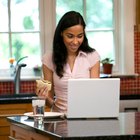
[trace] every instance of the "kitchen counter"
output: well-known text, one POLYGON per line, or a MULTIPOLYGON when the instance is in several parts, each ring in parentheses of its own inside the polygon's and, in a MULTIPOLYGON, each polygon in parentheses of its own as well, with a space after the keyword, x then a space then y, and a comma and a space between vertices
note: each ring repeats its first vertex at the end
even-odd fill
MULTIPOLYGON (((24 93, 24 94, 10 95, 12 94, 0 95, 0 104, 5 104, 20 103, 31 103, 32 99, 33 96, 37 96, 36 95, 35 93, 24 93)), ((135 95, 122 95, 120 96, 120 100, 137 100, 135 99, 139 100, 140 98, 140 94, 135 94, 137 95, 133 94, 135 95)))
POLYGON ((120 94, 120 100, 140 100, 140 94, 131 94, 129 95, 125 94, 127 95, 122 94, 121 96, 120 94))
POLYGON ((132 74, 102 74, 101 72, 100 77, 101 78, 136 78, 140 76, 138 73, 132 74))
POLYGON ((34 93, 25 93, 23 94, 13 94, 15 95, 8 94, 4 95, 0 95, 0 104, 11 104, 16 103, 14 104, 18 103, 16 104, 21 103, 31 103, 32 101, 32 97, 37 95, 34 93))
POLYGON ((37 139, 44 140, 48 138, 49 139, 53 139, 57 140, 61 139, 66 140, 64 139, 73 140, 121 140, 131 140, 140 140, 140 113, 128 112, 130 113, 120 113, 119 118, 117 119, 109 118, 111 119, 84 119, 82 120, 78 119, 74 120, 60 119, 47 119, 45 120, 43 125, 41 126, 37 125, 30 117, 30 119, 26 116, 19 116, 9 117, 7 118, 8 120, 11 124, 11 130, 13 127, 13 133, 11 133, 12 137, 16 137, 16 135, 20 138, 20 134, 25 137, 24 139, 26 139, 26 135, 27 135, 28 139, 32 139, 36 140, 37 139))

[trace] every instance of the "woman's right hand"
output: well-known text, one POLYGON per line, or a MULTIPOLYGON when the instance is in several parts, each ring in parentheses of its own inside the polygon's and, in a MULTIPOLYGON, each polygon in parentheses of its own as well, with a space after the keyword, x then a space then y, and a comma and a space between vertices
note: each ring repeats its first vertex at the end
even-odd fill
POLYGON ((36 87, 36 92, 37 96, 47 98, 48 96, 48 88, 45 86, 41 87, 36 87))
POLYGON ((48 81, 43 79, 39 79, 41 80, 36 80, 36 94, 41 97, 47 98, 48 94, 48 91, 52 90, 51 89, 51 82, 48 81))
POLYGON ((49 96, 48 92, 49 92, 48 88, 46 86, 39 88, 37 86, 36 90, 36 94, 40 97, 42 97, 46 100, 46 104, 50 107, 52 107, 54 103, 54 99, 53 99, 50 97, 49 96))

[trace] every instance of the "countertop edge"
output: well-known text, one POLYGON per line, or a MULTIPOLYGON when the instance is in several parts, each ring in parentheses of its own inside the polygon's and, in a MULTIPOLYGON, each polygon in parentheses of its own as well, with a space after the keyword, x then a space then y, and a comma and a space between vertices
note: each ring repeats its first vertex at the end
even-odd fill
MULTIPOLYGON (((41 76, 21 76, 20 80, 23 81, 31 81, 39 79, 41 79, 41 76)), ((14 79, 14 77, 0 77, 0 82, 4 82, 13 81, 14 79)))

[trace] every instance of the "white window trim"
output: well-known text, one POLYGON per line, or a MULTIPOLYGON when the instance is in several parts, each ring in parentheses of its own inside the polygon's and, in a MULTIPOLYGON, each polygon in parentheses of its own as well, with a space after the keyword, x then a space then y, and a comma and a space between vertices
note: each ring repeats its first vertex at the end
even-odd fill
POLYGON ((118 16, 117 14, 119 20, 117 21, 116 22, 116 26, 117 32, 116 41, 117 49, 116 54, 116 58, 118 58, 116 61, 116 65, 117 67, 114 72, 114 73, 125 74, 133 74, 135 73, 134 60, 134 34, 135 16, 135 0, 115 0, 113 1, 118 2, 117 5, 118 6, 116 10, 117 10, 118 16))
POLYGON ((56 24, 55 11, 55 0, 41 0, 40 3, 40 20, 41 18, 40 22, 41 20, 40 24, 41 36, 42 41, 41 39, 42 51, 42 55, 47 51, 52 49, 52 45, 54 33, 56 25, 55 22, 56 24))

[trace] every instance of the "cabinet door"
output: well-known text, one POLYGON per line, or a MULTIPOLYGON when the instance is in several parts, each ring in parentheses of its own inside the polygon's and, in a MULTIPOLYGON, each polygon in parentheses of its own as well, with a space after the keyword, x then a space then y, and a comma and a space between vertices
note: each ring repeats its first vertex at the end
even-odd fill
POLYGON ((10 129, 11 127, 9 139, 12 140, 55 140, 57 139, 49 135, 47 136, 46 134, 45 136, 35 132, 32 130, 26 130, 26 127, 25 129, 20 127, 21 126, 14 125, 16 124, 11 124, 11 125, 10 129))
POLYGON ((26 130, 20 127, 13 124, 10 126, 10 138, 16 140, 29 140, 30 139, 29 136, 29 131, 26 130))
POLYGON ((0 104, 0 140, 6 140, 10 139, 8 137, 10 134, 10 123, 8 122, 6 117, 8 116, 15 115, 20 115, 26 112, 31 112, 32 110, 32 104, 30 103, 25 103, 21 104, 0 104))

